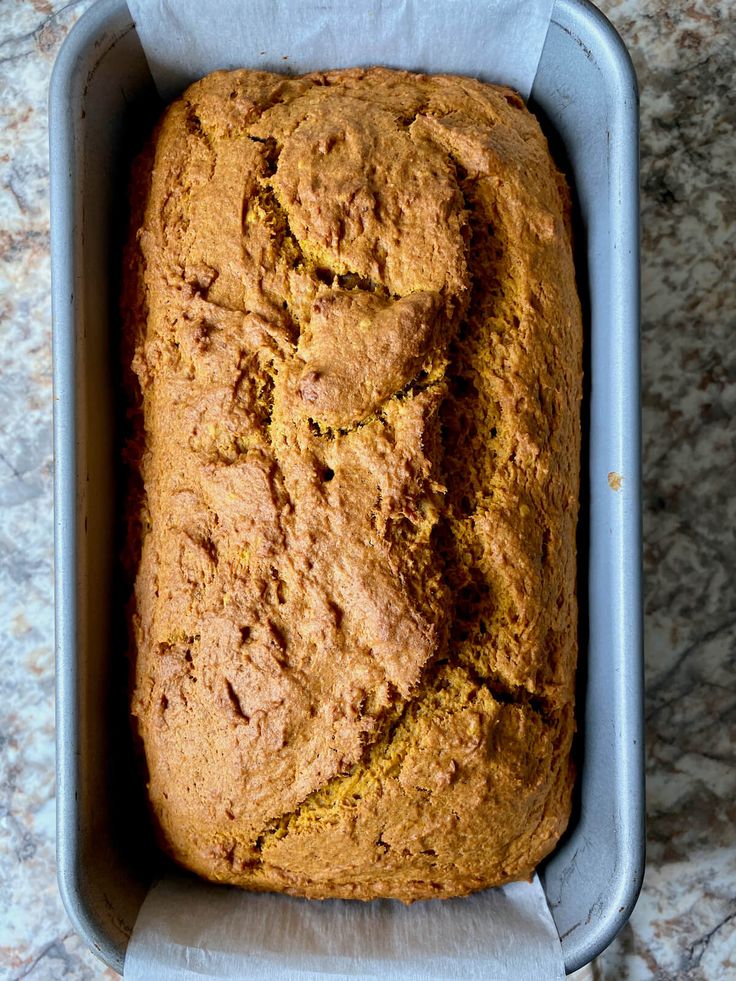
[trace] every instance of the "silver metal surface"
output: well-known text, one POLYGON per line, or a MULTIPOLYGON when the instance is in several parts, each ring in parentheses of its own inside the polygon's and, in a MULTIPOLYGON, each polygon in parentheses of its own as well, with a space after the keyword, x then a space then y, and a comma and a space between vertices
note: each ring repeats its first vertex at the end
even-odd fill
MULTIPOLYGON (((61 895, 76 929, 107 964, 121 972, 128 938, 156 865, 135 776, 125 703, 124 626, 116 574, 120 507, 117 288, 127 159, 138 121, 159 104, 125 0, 99 0, 75 25, 59 55, 50 87, 50 125, 55 418, 58 873, 61 895)), ((638 294, 638 106, 634 72, 622 43, 606 19, 587 0, 557 0, 531 101, 567 154, 578 203, 578 275, 587 310, 586 468, 580 543, 581 643, 577 804, 568 835, 544 867, 543 882, 561 938, 568 972, 578 968, 604 948, 628 918, 641 886, 644 859, 643 690, 641 637, 640 428, 638 294)))
POLYGON ((644 868, 644 754, 641 565, 638 190, 638 98, 634 70, 623 44, 604 16, 592 5, 574 0, 558 0, 532 95, 532 106, 540 110, 564 145, 573 175, 580 219, 578 276, 589 303, 586 417, 588 484, 582 495, 588 526, 582 528, 581 545, 587 540, 587 557, 581 548, 581 586, 587 577, 587 616, 581 619, 582 671, 587 673, 578 716, 582 739, 577 813, 571 832, 547 863, 542 879, 561 939, 568 972, 580 967, 607 946, 629 917, 641 887, 644 868))

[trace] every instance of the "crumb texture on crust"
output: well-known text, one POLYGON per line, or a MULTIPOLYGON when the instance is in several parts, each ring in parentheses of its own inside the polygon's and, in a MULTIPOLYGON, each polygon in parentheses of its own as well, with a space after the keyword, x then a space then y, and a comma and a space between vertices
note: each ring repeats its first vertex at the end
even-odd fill
POLYGON ((132 708, 145 751, 151 805, 163 846, 178 862, 213 880, 313 897, 443 898, 528 876, 562 833, 569 815, 577 619, 575 589, 582 333, 568 229, 568 196, 537 123, 514 92, 467 79, 371 69, 320 73, 296 79, 249 71, 217 72, 194 85, 168 109, 134 177, 133 232, 127 253, 123 303, 141 429, 131 452, 142 478, 132 523, 140 540, 132 618, 136 655, 132 708))

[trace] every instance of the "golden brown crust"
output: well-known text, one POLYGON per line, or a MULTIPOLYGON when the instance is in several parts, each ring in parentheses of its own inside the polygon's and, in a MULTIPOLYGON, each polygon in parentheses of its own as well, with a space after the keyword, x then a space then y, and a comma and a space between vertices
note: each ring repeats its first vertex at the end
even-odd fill
POLYGON ((124 303, 142 401, 140 469, 146 494, 136 518, 143 530, 133 621, 137 657, 133 710, 146 752, 150 800, 164 846, 176 860, 213 880, 316 897, 448 897, 529 875, 563 831, 569 814, 576 640, 575 565, 581 376, 581 325, 561 182, 537 123, 512 91, 461 78, 358 69, 291 78, 245 71, 215 73, 193 86, 165 113, 148 167, 146 214, 130 249, 124 303))

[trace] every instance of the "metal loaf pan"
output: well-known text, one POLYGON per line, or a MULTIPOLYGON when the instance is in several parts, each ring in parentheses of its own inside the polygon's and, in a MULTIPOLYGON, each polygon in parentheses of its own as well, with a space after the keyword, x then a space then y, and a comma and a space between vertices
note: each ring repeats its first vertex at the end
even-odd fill
MULTIPOLYGON (((99 0, 76 24, 59 54, 50 88, 50 125, 55 415, 58 876, 61 894, 75 928, 106 963, 122 973, 127 941, 157 863, 135 777, 125 706, 124 626, 117 572, 120 484, 117 296, 128 158, 136 133, 159 110, 157 95, 125 0, 99 0)), ((580 549, 581 647, 577 799, 570 830, 541 873, 561 939, 568 972, 579 968, 603 949, 626 921, 638 894, 643 873, 644 831, 640 549, 640 413, 638 311, 638 108, 635 74, 621 40, 603 16, 587 0, 557 0, 531 101, 573 179, 577 201, 578 276, 585 307, 587 360, 580 549)))

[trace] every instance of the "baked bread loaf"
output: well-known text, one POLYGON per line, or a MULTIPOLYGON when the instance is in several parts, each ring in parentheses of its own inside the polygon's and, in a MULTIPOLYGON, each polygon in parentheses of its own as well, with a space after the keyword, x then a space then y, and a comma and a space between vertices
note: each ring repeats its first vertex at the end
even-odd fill
POLYGON ((513 91, 468 79, 373 69, 326 72, 295 79, 250 71, 218 72, 196 83, 168 109, 137 169, 124 291, 125 332, 138 385, 140 432, 131 445, 144 489, 133 505, 133 536, 141 540, 132 616, 135 653, 134 715, 145 752, 150 803, 162 844, 174 860, 212 880, 312 897, 421 899, 454 896, 530 875, 564 830, 569 815, 577 620, 575 535, 578 506, 582 332, 568 226, 568 193, 537 122, 513 91))

